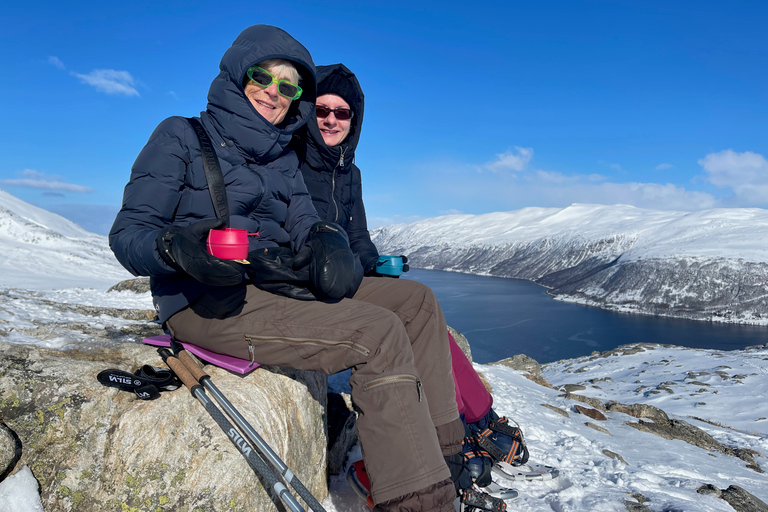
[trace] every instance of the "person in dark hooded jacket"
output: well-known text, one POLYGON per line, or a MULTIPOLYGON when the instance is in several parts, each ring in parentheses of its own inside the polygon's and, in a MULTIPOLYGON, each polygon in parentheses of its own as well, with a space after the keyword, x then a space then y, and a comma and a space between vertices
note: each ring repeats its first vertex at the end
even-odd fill
POLYGON ((418 511, 453 512, 456 493, 451 477, 464 433, 453 393, 450 350, 444 340, 446 323, 432 291, 425 287, 391 286, 396 280, 365 278, 343 228, 318 216, 299 170, 297 155, 288 146, 294 132, 314 116, 316 93, 315 67, 306 48, 276 26, 256 25, 245 29, 221 58, 220 71, 209 89, 207 109, 198 117, 220 163, 225 194, 209 190, 199 141, 188 119, 173 116, 161 122, 137 158, 109 239, 114 255, 132 274, 150 276, 152 296, 160 320, 175 338, 217 352, 270 365, 335 373, 351 368, 351 393, 358 411, 358 435, 365 457, 376 511, 418 511), (226 195, 230 226, 250 232, 248 261, 228 261, 211 256, 206 249, 206 236, 223 225, 213 204, 226 195), (420 368, 414 361, 431 359, 430 367, 420 368))
MULTIPOLYGON (((300 130, 293 143, 302 155, 301 172, 320 218, 340 224, 349 234, 351 247, 360 259, 366 275, 376 276, 376 262, 379 256, 378 251, 370 238, 362 195, 362 183, 361 172, 354 160, 355 151, 360 139, 364 109, 364 94, 356 77, 343 63, 316 67, 317 87, 316 117, 300 130)), ((507 418, 500 418, 492 408, 493 398, 463 352, 450 334, 446 332, 446 341, 450 346, 456 400, 459 411, 466 423, 468 432, 475 433, 485 431, 492 420, 507 424, 507 418)), ((487 453, 476 449, 469 437, 465 440, 464 451, 471 454, 473 476, 486 472, 495 462, 487 453)), ((495 438, 502 452, 514 444, 516 440, 498 433, 495 438)), ((429 361, 416 361, 417 365, 429 365, 429 361)))
POLYGON ((355 164, 355 151, 360 138, 364 111, 364 95, 355 75, 343 64, 316 67, 319 97, 324 97, 316 106, 317 117, 309 121, 301 131, 299 145, 305 145, 301 170, 309 192, 320 217, 342 226, 348 233, 352 250, 358 255, 366 275, 371 274, 379 256, 378 252, 370 238, 362 195, 361 171, 355 164), (337 104, 342 105, 341 110, 332 111, 337 104))

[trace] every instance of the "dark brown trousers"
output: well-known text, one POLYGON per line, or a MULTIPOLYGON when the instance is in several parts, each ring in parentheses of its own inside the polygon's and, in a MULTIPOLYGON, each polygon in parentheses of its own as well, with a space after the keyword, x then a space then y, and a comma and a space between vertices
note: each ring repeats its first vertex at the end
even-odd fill
POLYGON ((381 503, 432 487, 450 477, 443 455, 460 451, 463 433, 456 403, 445 319, 431 289, 415 281, 389 278, 366 278, 353 298, 334 303, 295 300, 270 293, 248 285, 243 310, 226 318, 203 318, 196 303, 171 317, 166 324, 175 337, 215 351, 247 359, 250 355, 263 364, 318 371, 331 374, 351 368, 350 382, 353 401, 359 410, 358 433, 371 483, 374 502, 381 503))

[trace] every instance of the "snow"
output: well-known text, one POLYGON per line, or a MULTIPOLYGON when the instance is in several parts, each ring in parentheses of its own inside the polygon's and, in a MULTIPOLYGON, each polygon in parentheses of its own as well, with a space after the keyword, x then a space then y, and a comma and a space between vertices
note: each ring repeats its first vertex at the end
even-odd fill
MULTIPOLYGON (((626 511, 624 501, 635 502, 633 494, 643 495, 651 511, 684 510, 701 512, 734 511, 724 500, 696 492, 702 485, 711 484, 722 489, 736 484, 768 503, 768 476, 748 468, 743 460, 714 451, 710 452, 678 440, 667 440, 626 425, 638 420, 623 413, 606 412, 607 421, 593 420, 575 411, 574 404, 585 405, 565 398, 563 392, 536 384, 518 372, 502 365, 475 365, 475 369, 484 375, 493 388, 494 410, 516 421, 522 428, 532 461, 558 467, 562 475, 554 481, 520 483, 496 479, 501 483, 519 490, 520 497, 508 503, 509 510, 543 511, 626 511), (568 413, 568 418, 540 404, 548 404, 568 413), (627 464, 604 454, 604 450, 619 454, 627 464), (607 434, 587 426, 588 421, 611 432, 607 434)), ((703 430, 725 445, 756 450, 758 463, 765 469, 768 446, 768 347, 728 352, 652 345, 635 354, 607 356, 595 359, 588 357, 560 361, 543 366, 542 374, 555 389, 566 384, 586 383, 586 390, 577 393, 607 401, 612 400, 628 404, 645 403, 661 408, 672 418, 684 420, 703 430), (664 383, 675 392, 648 393, 664 383)), ((331 496, 323 504, 329 511, 364 511, 341 475, 331 480, 331 496)), ((361 457, 357 447, 348 460, 356 460, 361 457)))
MULTIPOLYGON (((758 465, 768 470, 768 346, 728 352, 655 345, 642 347, 634 353, 616 353, 560 361, 542 366, 542 375, 554 388, 536 384, 519 372, 501 365, 474 365, 492 385, 495 411, 517 422, 524 433, 532 461, 559 467, 561 477, 551 482, 499 482, 519 490, 519 498, 509 503, 509 509, 535 512, 626 511, 625 502, 636 502, 641 495, 651 511, 684 510, 710 512, 734 510, 724 500, 696 492, 702 485, 712 484, 722 489, 736 484, 768 503, 768 475, 749 469, 743 460, 714 451, 707 451, 678 440, 668 440, 627 426, 638 419, 613 411, 606 412, 606 421, 593 420, 578 413, 559 388, 569 383, 586 386, 577 393, 605 401, 612 400, 628 404, 643 403, 658 407, 674 419, 685 420, 708 433, 724 445, 754 450, 758 465), (608 434, 585 425, 589 422, 609 430, 608 434), (566 417, 542 404, 567 412, 566 417), (626 463, 605 453, 617 453, 626 463)), ((151 309, 151 296, 129 292, 104 292, 109 286, 128 277, 98 244, 106 244, 106 238, 82 232, 32 209, 27 224, 45 225, 47 230, 45 240, 54 240, 56 229, 61 229, 58 247, 77 247, 81 241, 89 241, 90 259, 101 271, 88 273, 77 255, 63 262, 53 250, 40 257, 41 251, 24 253, 49 265, 58 264, 58 273, 31 266, 18 270, 16 257, 6 257, 0 268, 0 294, 14 298, 0 306, 0 324, 22 327, 33 320, 85 321, 84 315, 51 307, 51 303, 80 304, 107 307, 151 309)), ((26 465, 0 483, 0 512, 38 512, 42 510, 37 483, 26 465)), ((328 512, 368 511, 350 489, 343 474, 331 478, 330 494, 322 503, 328 512)), ((51 340, 10 330, 4 340, 56 348, 73 346, 83 341, 67 330, 51 340)), ((0 190, 0 244, 22 243, 9 237, 11 223, 18 228, 19 211, 32 207, 16 204, 16 210, 8 210, 8 196, 0 190)), ((337 390, 349 389, 342 375, 331 378, 328 385, 337 390)), ((528 217, 555 217, 547 209, 529 209, 528 217)), ((359 445, 350 452, 347 463, 361 458, 359 445)), ((132 322, 109 317, 110 325, 132 322)), ((768 225, 763 219, 754 231, 768 225)))
POLYGON ((107 237, 88 232, 67 219, 22 201, 0 189, 0 246, 3 256, 0 260, 0 286, 17 287, 34 290, 49 290, 53 285, 60 288, 71 288, 82 286, 106 289, 117 282, 134 277, 117 262, 109 247, 107 237))
POLYGON ((40 497, 38 493, 38 484, 30 469, 26 466, 22 466, 24 467, 0 483, 0 512, 43 512, 43 509, 40 497))

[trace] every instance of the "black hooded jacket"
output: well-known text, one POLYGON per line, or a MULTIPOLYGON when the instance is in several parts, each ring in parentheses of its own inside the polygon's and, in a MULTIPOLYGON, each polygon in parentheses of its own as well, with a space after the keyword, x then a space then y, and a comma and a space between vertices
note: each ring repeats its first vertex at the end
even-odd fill
MULTIPOLYGON (((225 53, 220 64, 220 72, 211 84, 206 111, 201 113, 200 119, 211 139, 220 163, 230 211, 230 226, 260 235, 249 237, 250 250, 277 246, 288 247, 296 251, 304 245, 312 225, 319 220, 298 168, 299 158, 288 146, 295 132, 314 116, 316 93, 313 61, 307 49, 280 28, 264 25, 255 25, 244 30, 225 53), (283 122, 277 126, 272 125, 255 109, 244 94, 243 81, 248 67, 271 58, 282 58, 294 62, 301 76, 302 97, 292 103, 283 122)), ((157 234, 172 224, 181 226, 216 217, 207 182, 198 140, 188 120, 181 117, 172 117, 160 122, 132 167, 130 180, 125 189, 122 208, 118 214, 109 235, 110 246, 118 260, 134 275, 150 276, 153 299, 162 322, 212 288, 164 262, 156 247, 157 234)))
POLYGON ((341 144, 331 147, 325 144, 314 116, 310 119, 295 143, 303 147, 301 152, 305 152, 301 169, 306 185, 316 209, 322 219, 340 224, 348 233, 352 250, 359 256, 366 275, 375 267, 378 256, 378 252, 369 235, 365 210, 362 198, 361 174, 359 169, 354 163, 354 155, 359 139, 362 125, 364 109, 364 96, 358 81, 353 73, 343 64, 316 67, 316 73, 318 86, 333 74, 337 74, 347 80, 351 87, 356 93, 350 105, 354 115, 351 121, 350 133, 341 144))

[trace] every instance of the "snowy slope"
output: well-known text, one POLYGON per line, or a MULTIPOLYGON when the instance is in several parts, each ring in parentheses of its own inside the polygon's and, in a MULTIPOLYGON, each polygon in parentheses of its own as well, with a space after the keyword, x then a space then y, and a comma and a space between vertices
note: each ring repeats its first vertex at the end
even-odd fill
POLYGON ((67 219, 19 200, 6 192, 0 189, 0 252, 3 256, 0 260, 0 288, 22 288, 36 290, 49 289, 52 281, 65 288, 76 287, 93 287, 105 290, 119 281, 133 277, 117 262, 109 248, 107 238, 87 231, 67 219))
MULTIPOLYGON (((560 388, 568 384, 583 387, 572 392, 604 402, 613 400, 628 405, 641 403, 655 406, 675 420, 688 422, 727 447, 756 451, 755 461, 764 471, 768 466, 768 347, 727 352, 656 345, 626 346, 600 355, 560 361, 542 366, 542 374, 554 389, 536 384, 518 372, 502 365, 473 365, 493 387, 494 407, 499 413, 515 420, 523 430, 532 461, 557 466, 562 472, 556 481, 524 483, 496 480, 519 491, 519 498, 508 503, 508 510, 534 512, 604 512, 649 511, 734 512, 725 500, 696 492, 707 483, 721 489, 736 485, 768 503, 768 475, 747 467, 747 462, 734 456, 701 448, 677 439, 666 439, 630 426, 637 418, 615 411, 604 412, 605 420, 596 420, 579 413, 575 406, 593 407, 567 397, 560 388), (647 508, 628 508, 640 502, 647 508)), ((342 476, 332 478, 332 495, 323 503, 330 512, 362 512, 366 510, 357 500, 342 476)), ((358 447, 349 455, 352 461, 362 458, 358 447)), ((332 380, 331 384, 343 391, 345 386, 332 380)))
POLYGON ((719 209, 695 212, 645 210, 625 205, 608 206, 576 204, 566 208, 534 208, 480 215, 453 215, 428 219, 413 223, 380 227, 372 231, 372 240, 383 254, 407 254, 413 267, 456 271, 484 275, 528 279, 548 287, 557 298, 618 310, 708 320, 762 324, 768 323, 768 298, 765 285, 768 281, 768 209, 719 209))
MULTIPOLYGON (((618 411, 606 411, 603 422, 577 413, 576 406, 584 404, 566 396, 560 389, 569 384, 574 392, 601 401, 652 405, 664 411, 671 419, 688 422, 727 447, 749 450, 758 466, 768 470, 768 346, 729 352, 646 345, 544 365, 542 374, 554 387, 545 387, 528 380, 521 373, 501 365, 474 365, 493 387, 494 409, 521 424, 533 461, 559 466, 562 477, 549 483, 509 484, 519 490, 520 498, 509 503, 509 509, 536 512, 668 511, 733 512, 733 508, 722 499, 696 491, 708 483, 723 489, 734 483, 768 503, 768 476, 747 467, 748 463, 734 456, 693 446, 681 440, 663 438, 630 426, 640 420, 618 411)), ((56 348, 73 348, 93 338, 82 330, 83 324, 107 333, 144 322, 104 315, 94 317, 62 305, 152 309, 149 293, 118 292, 106 293, 102 290, 128 276, 111 257, 105 238, 90 234, 63 219, 23 203, 0 191, 0 246, 5 256, 0 265, 0 341, 56 348), (24 273, 17 271, 27 262, 9 252, 11 248, 27 250, 25 258, 37 261, 24 273)), ((641 219, 646 227, 678 233, 686 248, 709 239, 728 240, 730 230, 734 244, 752 248, 748 233, 762 240, 760 210, 726 211, 727 215, 702 212, 702 218, 712 220, 714 234, 697 236, 687 227, 685 214, 628 210, 622 214, 625 222, 636 225, 641 219), (744 233, 737 212, 756 225, 744 233), (717 226, 717 222, 731 223, 728 230, 717 226)), ((574 238, 566 232, 580 222, 577 207, 568 212, 529 208, 521 214, 494 214, 490 217, 510 220, 506 227, 484 221, 487 241, 496 239, 492 229, 509 230, 507 241, 515 242, 515 232, 526 233, 527 244, 540 242, 532 225, 568 241, 574 238)), ((611 219, 604 207, 583 207, 592 211, 585 240, 592 240, 596 254, 635 250, 641 255, 658 250, 664 240, 673 248, 674 238, 660 236, 644 249, 640 242, 650 234, 637 231, 626 233, 610 228, 611 219), (615 240, 598 251, 597 239, 615 240)), ((0 484, 0 512, 40 512, 37 482, 27 467, 19 470, 0 484)), ((331 479, 330 495, 322 502, 328 512, 368 512, 340 475, 331 479)), ((464 223, 449 218, 446 222, 470 247, 474 242, 464 223)), ((422 241, 437 243, 440 239, 425 225, 422 241)), ((331 387, 338 391, 348 390, 348 383, 331 378, 331 387)), ((718 258, 731 262, 728 245, 720 246, 718 258)), ((348 462, 361 458, 359 447, 350 452, 348 462)), ((694 215, 688 219, 699 230, 703 224, 694 215)), ((744 260, 763 265, 764 260, 744 260)), ((688 257, 710 257, 699 253, 688 257)), ((469 225, 478 219, 465 218, 469 225)))

